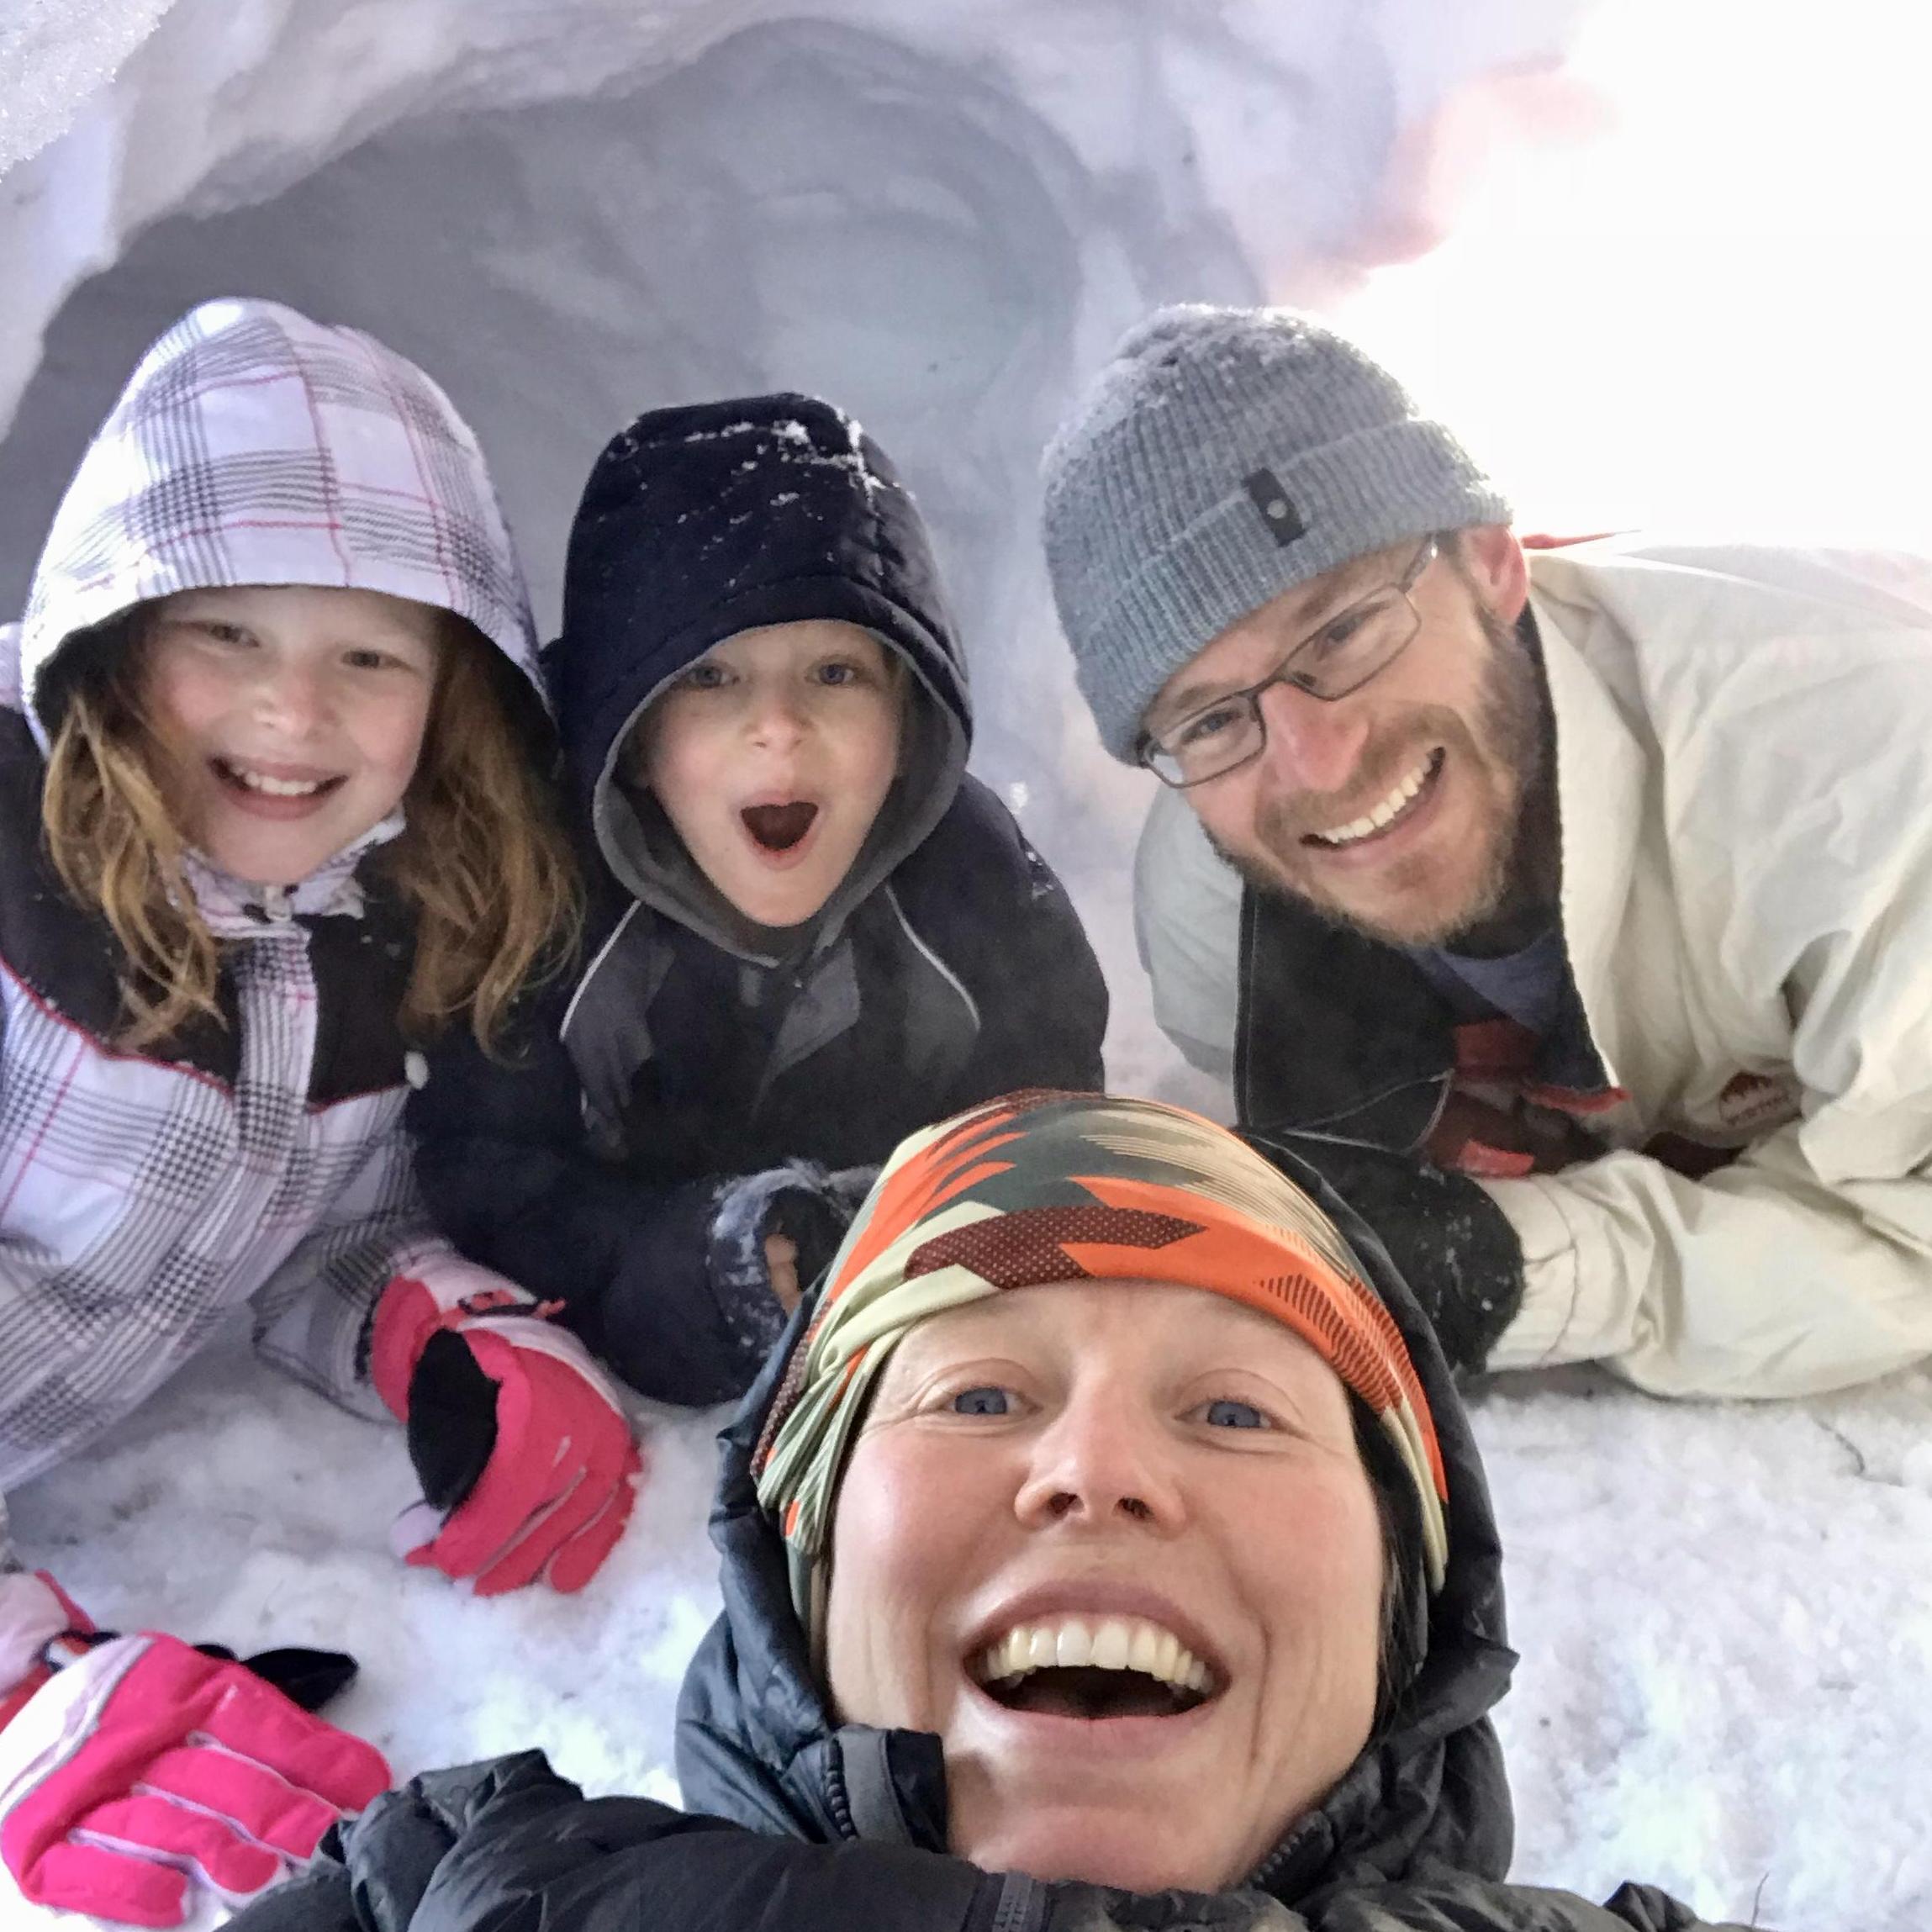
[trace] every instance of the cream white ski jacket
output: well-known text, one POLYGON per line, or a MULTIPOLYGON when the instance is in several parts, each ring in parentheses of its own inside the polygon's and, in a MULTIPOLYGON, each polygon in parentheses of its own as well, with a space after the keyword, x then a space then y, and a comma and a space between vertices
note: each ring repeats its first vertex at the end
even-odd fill
MULTIPOLYGON (((1732 546, 1675 546, 1621 539, 1531 554, 1532 597, 1555 717, 1564 938, 1593 1041, 1623 1102, 1591 1123, 1613 1150, 1552 1175, 1482 1182, 1522 1238, 1525 1298, 1489 1365, 1514 1368, 1597 1358, 1654 1392, 1771 1396, 1829 1390, 1932 1354, 1932 562, 1907 557, 1732 546), (1693 1181, 1635 1150, 1662 1130, 1745 1152, 1731 1165, 1693 1181)), ((1156 799, 1136 863, 1136 923, 1161 1026, 1195 1064, 1227 1078, 1239 1009, 1240 881, 1213 855, 1183 794, 1156 799)))

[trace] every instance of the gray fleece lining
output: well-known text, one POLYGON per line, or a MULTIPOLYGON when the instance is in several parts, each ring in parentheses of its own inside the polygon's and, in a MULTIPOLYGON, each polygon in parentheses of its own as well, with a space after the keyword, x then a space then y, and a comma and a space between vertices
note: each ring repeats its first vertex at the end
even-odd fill
POLYGON ((632 895, 733 955, 766 968, 821 948, 836 939, 850 914, 923 842, 950 807, 964 771, 968 750, 963 726, 932 689, 910 655, 879 632, 870 632, 911 673, 901 773, 895 781, 856 859, 820 913, 800 928, 772 928, 748 920, 731 904, 696 864, 653 796, 628 783, 618 770, 624 750, 645 713, 684 670, 663 679, 638 704, 610 745, 594 793, 593 822, 600 852, 617 879, 632 895))

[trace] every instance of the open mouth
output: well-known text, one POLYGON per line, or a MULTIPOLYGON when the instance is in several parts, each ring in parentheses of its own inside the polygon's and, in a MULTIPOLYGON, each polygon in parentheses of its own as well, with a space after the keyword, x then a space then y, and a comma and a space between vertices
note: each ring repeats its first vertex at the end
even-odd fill
POLYGON ((335 789, 346 781, 341 775, 304 779, 283 778, 217 756, 209 761, 212 768, 226 788, 252 797, 292 802, 317 799, 335 789))
POLYGON ((743 807, 740 816, 750 836, 763 849, 775 853, 788 852, 798 845, 808 833, 818 811, 817 805, 800 800, 778 804, 765 804, 743 807))
POLYGON ((1370 810, 1348 823, 1303 835, 1301 843, 1322 849, 1345 849, 1391 831, 1407 819, 1432 792, 1447 757, 1444 747, 1438 747, 1420 761, 1370 810))
POLYGON ((1195 1709, 1218 1693, 1216 1673, 1168 1630, 1143 1618, 1109 1618, 1096 1623, 1074 1618, 1016 1627, 973 1657, 968 1668, 991 1699, 1009 1710, 1095 1721, 1113 1718, 1178 1716, 1195 1709))

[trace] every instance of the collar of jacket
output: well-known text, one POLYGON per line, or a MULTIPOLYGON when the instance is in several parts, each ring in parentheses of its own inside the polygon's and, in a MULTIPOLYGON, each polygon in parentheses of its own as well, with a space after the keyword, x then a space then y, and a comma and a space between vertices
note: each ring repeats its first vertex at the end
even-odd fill
POLYGON ((1607 611, 1567 598, 1540 579, 1549 573, 1540 556, 1533 564, 1540 578, 1531 592, 1555 724, 1557 804, 1562 842, 1560 906, 1566 953, 1607 1086, 1619 1085, 1617 1021, 1628 1002, 1617 1000, 1613 984, 1618 940, 1623 924, 1646 814, 1647 758, 1634 733, 1581 647, 1592 628, 1613 622, 1607 611))
MULTIPOLYGON (((660 911, 635 900, 598 950, 571 998, 558 1031, 583 1090, 588 1123, 597 1143, 610 1158, 622 1159, 628 1148, 625 1122, 639 1071, 657 1053, 650 1019, 651 1007, 678 964, 678 944, 660 911)), ((794 984, 784 1006, 752 1106, 754 1119, 774 1083, 799 1063, 859 1024, 861 996, 852 937, 842 921, 836 937, 814 949, 789 969, 763 961, 744 962, 742 971, 768 974, 788 972, 794 984)))
MULTIPOLYGON (((792 981, 752 1107, 754 1119, 776 1083, 813 1054, 860 1025, 863 1016, 854 929, 871 920, 904 937, 896 950, 908 1016, 903 1071, 935 1092, 948 1092, 971 1054, 979 1035, 979 1016, 970 997, 913 925, 889 879, 841 922, 836 935, 789 969, 792 981)), ((634 900, 597 948, 571 997, 557 1032, 577 1072, 593 1137, 610 1158, 622 1159, 626 1150, 626 1117, 638 1073, 657 1053, 650 1023, 650 1009, 677 964, 678 943, 661 911, 634 900)), ((777 973, 786 969, 747 962, 747 971, 777 973)))
POLYGON ((362 916, 366 904, 364 889, 356 875, 360 862, 372 851, 397 837, 405 826, 400 807, 303 879, 287 888, 237 880, 191 847, 183 855, 183 870, 202 916, 216 938, 244 940, 261 937, 297 917, 362 916))

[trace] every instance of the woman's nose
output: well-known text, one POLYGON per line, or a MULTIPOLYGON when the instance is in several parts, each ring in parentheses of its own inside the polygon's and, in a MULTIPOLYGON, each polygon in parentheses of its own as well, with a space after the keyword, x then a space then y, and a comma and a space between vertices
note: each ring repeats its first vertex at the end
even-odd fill
POLYGON ((1259 703, 1265 734, 1264 757, 1279 790, 1323 793, 1341 790, 1354 776, 1368 735, 1369 719, 1365 707, 1352 700, 1325 701, 1289 684, 1275 684, 1260 694, 1259 703))
POLYGON ((1172 1530, 1185 1519, 1185 1501, 1169 1441, 1159 1418, 1103 1385, 1070 1401, 1037 1437, 1033 1458, 1016 1499, 1016 1512, 1031 1528, 1074 1521, 1093 1527, 1131 1523, 1172 1530))

